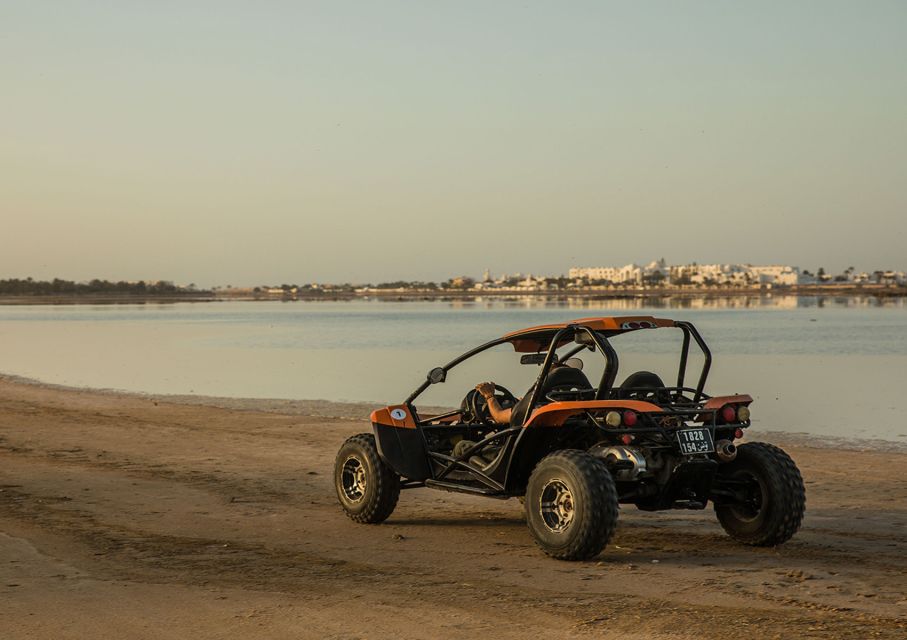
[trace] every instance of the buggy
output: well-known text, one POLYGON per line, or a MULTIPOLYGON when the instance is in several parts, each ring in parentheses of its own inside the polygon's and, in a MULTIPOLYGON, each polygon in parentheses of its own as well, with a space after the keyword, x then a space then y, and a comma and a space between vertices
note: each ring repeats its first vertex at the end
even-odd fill
POLYGON ((739 442, 750 423, 750 395, 709 396, 704 391, 712 359, 704 339, 691 323, 645 316, 588 318, 518 330, 482 345, 429 372, 424 382, 404 401, 372 412, 373 433, 354 435, 343 444, 335 460, 334 483, 341 506, 352 521, 376 524, 391 516, 402 490, 423 487, 503 499, 517 497, 523 501, 528 527, 536 543, 547 555, 566 560, 588 559, 600 554, 615 532, 619 504, 631 504, 642 510, 703 509, 711 502, 721 527, 734 539, 747 545, 770 546, 788 541, 800 527, 805 507, 804 485, 797 466, 783 450, 763 442, 739 442), (519 355, 519 363, 539 367, 535 382, 521 400, 497 384, 494 399, 511 411, 510 424, 495 424, 485 398, 471 388, 457 409, 424 415, 414 403, 428 388, 445 382, 453 368, 497 346, 519 355), (653 371, 635 371, 616 384, 620 364, 615 345, 623 335, 672 331, 680 345, 675 385, 669 386, 653 371), (578 355, 588 352, 601 359, 601 375, 593 384, 576 364, 578 355), (693 355, 702 366, 694 386, 685 386, 693 343, 699 350, 693 355))

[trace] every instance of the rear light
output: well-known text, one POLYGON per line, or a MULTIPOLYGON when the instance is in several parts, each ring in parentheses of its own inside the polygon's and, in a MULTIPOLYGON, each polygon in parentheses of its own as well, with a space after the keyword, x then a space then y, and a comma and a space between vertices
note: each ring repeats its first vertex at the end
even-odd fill
POLYGON ((744 432, 742 428, 737 428, 734 433, 734 437, 735 439, 739 439, 743 437, 744 433, 744 432))
POLYGON ((737 412, 732 405, 725 405, 721 410, 721 415, 723 422, 727 423, 731 423, 736 421, 737 416, 737 412))
POLYGON ((750 411, 748 407, 744 406, 740 406, 737 410, 737 420, 740 422, 747 422, 750 418, 750 411))
POLYGON ((638 420, 638 414, 631 410, 626 410, 622 412, 619 410, 613 410, 606 413, 605 418, 605 422, 607 426, 616 428, 622 426, 631 427, 637 424, 638 420))
POLYGON ((628 445, 632 443, 635 437, 629 434, 623 434, 620 439, 621 441, 624 445, 628 445))
POLYGON ((605 417, 605 421, 608 426, 612 427, 616 427, 620 426, 622 419, 620 413, 617 411, 609 411, 605 417))

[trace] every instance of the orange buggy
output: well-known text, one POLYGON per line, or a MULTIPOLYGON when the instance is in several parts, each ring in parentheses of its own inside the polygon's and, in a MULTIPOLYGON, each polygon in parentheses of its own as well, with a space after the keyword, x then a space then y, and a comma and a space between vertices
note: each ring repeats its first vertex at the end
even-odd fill
POLYGON ((615 532, 619 504, 632 504, 643 510, 702 509, 711 501, 721 525, 730 536, 745 544, 766 546, 784 543, 799 529, 806 504, 802 478, 792 459, 776 446, 754 442, 736 444, 750 424, 750 395, 709 396, 704 392, 712 357, 702 337, 691 323, 644 316, 589 318, 519 330, 477 347, 441 367, 432 368, 423 383, 403 402, 372 412, 373 433, 356 435, 345 442, 336 457, 334 479, 340 504, 352 520, 377 524, 392 515, 401 490, 424 487, 504 499, 522 497, 528 526, 539 547, 553 557, 570 560, 587 559, 600 553, 615 532), (446 382, 449 372, 465 361, 499 345, 510 345, 522 364, 540 367, 534 384, 521 400, 499 385, 494 398, 513 411, 510 425, 494 424, 485 399, 471 388, 458 409, 434 415, 422 415, 415 402, 428 387, 446 382), (669 386, 655 373, 637 370, 616 384, 621 360, 614 345, 623 334, 680 331, 676 384, 669 386), (590 381, 580 369, 561 365, 589 351, 603 359, 600 378, 590 381), (694 387, 684 386, 692 344, 698 346, 702 366, 694 387))

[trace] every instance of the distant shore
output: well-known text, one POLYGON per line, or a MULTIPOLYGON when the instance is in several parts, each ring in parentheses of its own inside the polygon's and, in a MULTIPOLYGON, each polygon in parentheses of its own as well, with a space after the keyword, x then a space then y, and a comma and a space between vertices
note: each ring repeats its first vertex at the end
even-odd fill
POLYGON ((296 299, 301 300, 367 298, 409 300, 432 300, 486 298, 528 298, 569 299, 573 298, 596 299, 663 298, 670 297, 693 298, 748 297, 818 296, 907 297, 907 286, 835 284, 782 287, 667 286, 636 286, 587 287, 572 289, 523 289, 513 288, 491 289, 446 289, 442 290, 420 289, 373 289, 352 291, 302 290, 295 293, 219 294, 217 299, 268 300, 296 299))
POLYGON ((479 298, 514 299, 521 298, 614 300, 634 298, 695 298, 778 297, 789 296, 907 298, 907 286, 875 285, 830 284, 786 287, 724 287, 720 286, 698 287, 691 286, 671 287, 590 287, 570 290, 472 289, 457 290, 407 289, 371 289, 365 290, 321 289, 282 293, 256 292, 250 289, 239 289, 210 293, 167 295, 107 294, 0 295, 0 305, 134 304, 170 304, 180 302, 259 301, 332 301, 362 299, 405 301, 466 300, 479 298))
POLYGON ((167 304, 185 302, 212 302, 217 301, 219 297, 209 294, 154 295, 120 294, 99 295, 95 294, 55 294, 53 295, 0 295, 0 305, 62 305, 127 304, 167 304))

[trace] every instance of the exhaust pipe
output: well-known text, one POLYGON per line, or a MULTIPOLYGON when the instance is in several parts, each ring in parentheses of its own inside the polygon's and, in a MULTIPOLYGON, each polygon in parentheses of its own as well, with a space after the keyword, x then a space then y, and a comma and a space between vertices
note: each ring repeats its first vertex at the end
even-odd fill
POLYGON ((716 447, 715 449, 716 455, 720 461, 725 463, 733 461, 736 457, 737 453, 737 449, 731 440, 721 440, 716 443, 716 447))

